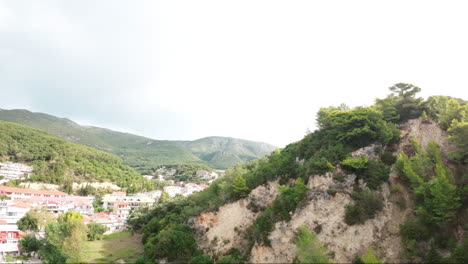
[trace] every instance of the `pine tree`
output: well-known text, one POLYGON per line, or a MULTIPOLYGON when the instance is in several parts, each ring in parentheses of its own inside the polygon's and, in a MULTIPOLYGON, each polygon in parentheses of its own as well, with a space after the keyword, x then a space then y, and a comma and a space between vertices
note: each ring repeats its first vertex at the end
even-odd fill
POLYGON ((245 179, 241 176, 238 176, 234 181, 232 187, 234 194, 238 196, 239 197, 246 197, 248 193, 249 189, 246 184, 246 183, 245 179))

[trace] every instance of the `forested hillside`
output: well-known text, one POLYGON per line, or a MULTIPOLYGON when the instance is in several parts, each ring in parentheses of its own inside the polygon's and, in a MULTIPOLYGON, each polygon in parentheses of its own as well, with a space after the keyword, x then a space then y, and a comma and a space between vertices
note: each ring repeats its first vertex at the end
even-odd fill
POLYGON ((67 191, 71 191, 70 189, 73 182, 94 181, 110 181, 118 185, 131 191, 151 188, 152 185, 133 169, 123 164, 121 159, 114 155, 88 147, 71 143, 42 131, 25 126, 7 122, 0 121, 0 159, 32 164, 34 169, 30 180, 34 181, 57 184, 63 185, 67 191))
POLYGON ((274 147, 268 144, 260 142, 256 142, 232 138, 220 137, 208 137, 192 141, 177 141, 178 144, 182 145, 198 157, 207 162, 211 167, 221 169, 233 167, 235 165, 239 163, 256 159, 270 153, 274 150, 274 147))
POLYGON ((156 140, 127 133, 119 132, 97 127, 81 126, 71 120, 41 113, 35 113, 25 110, 0 110, 0 120, 17 123, 44 130, 54 135, 75 143, 81 144, 118 155, 128 165, 142 173, 147 173, 153 168, 163 165, 184 164, 195 163, 207 165, 213 168, 224 169, 231 167, 238 163, 258 158, 270 153, 275 147, 264 143, 221 137, 210 137, 192 141, 178 141, 156 140))
POLYGON ((143 242, 145 246, 145 258, 149 261, 160 260, 197 263, 286 262, 306 263, 345 262, 365 263, 398 262, 468 263, 467 217, 468 181, 468 105, 464 100, 441 96, 434 96, 427 99, 416 97, 421 88, 408 84, 400 83, 390 87, 391 94, 383 99, 377 99, 373 106, 350 108, 345 106, 321 108, 316 117, 318 129, 296 142, 263 158, 234 167, 204 191, 188 197, 178 197, 165 201, 152 210, 134 213, 130 221, 133 230, 143 232, 143 242), (242 215, 236 222, 235 215, 242 215), (419 134, 424 128, 424 135, 419 134))

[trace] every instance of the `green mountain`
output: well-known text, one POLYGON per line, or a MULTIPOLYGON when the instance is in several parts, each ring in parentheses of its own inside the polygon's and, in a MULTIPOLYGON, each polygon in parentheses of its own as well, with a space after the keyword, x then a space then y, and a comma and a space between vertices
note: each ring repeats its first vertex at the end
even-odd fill
POLYGON ((274 147, 268 144, 233 138, 219 137, 208 137, 192 141, 178 141, 177 143, 184 147, 201 159, 207 162, 211 165, 215 167, 225 168, 232 167, 238 163, 253 160, 270 153, 274 150, 274 147))
POLYGON ((33 165, 33 173, 30 180, 35 181, 57 184, 62 184, 70 189, 73 182, 94 181, 109 181, 130 190, 145 189, 148 183, 143 177, 134 170, 128 166, 123 164, 121 159, 117 156, 82 145, 71 143, 63 139, 58 138, 43 131, 22 125, 0 121, 0 160, 7 160, 25 163, 33 165))
POLYGON ((131 134, 114 131, 108 129, 90 126, 82 126, 68 119, 41 113, 36 113, 25 110, 0 110, 0 120, 17 123, 44 130, 54 135, 75 143, 81 144, 118 155, 123 159, 124 163, 143 173, 148 172, 152 168, 162 165, 195 163, 202 164, 219 169, 225 169, 233 166, 238 163, 255 159, 270 153, 276 148, 269 144, 231 138, 219 137, 209 137, 193 141, 178 141, 156 140, 131 134))

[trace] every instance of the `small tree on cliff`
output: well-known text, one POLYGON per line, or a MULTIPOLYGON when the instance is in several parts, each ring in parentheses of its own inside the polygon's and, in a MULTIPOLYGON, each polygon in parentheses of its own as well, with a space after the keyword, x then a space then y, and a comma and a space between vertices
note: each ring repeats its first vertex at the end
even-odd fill
POLYGON ((246 197, 248 193, 249 189, 246 184, 246 183, 245 179, 241 176, 238 176, 234 181, 232 186, 233 192, 237 197, 246 197))

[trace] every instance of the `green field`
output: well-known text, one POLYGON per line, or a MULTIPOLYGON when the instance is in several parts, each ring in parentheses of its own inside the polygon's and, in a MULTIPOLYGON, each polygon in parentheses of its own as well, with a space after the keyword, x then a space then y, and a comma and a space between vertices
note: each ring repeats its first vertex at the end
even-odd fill
POLYGON ((122 259, 123 260, 128 263, 135 262, 138 258, 143 256, 143 246, 141 243, 141 235, 136 234, 132 236, 132 234, 128 231, 107 235, 102 240, 90 241, 86 243, 87 248, 84 252, 82 262, 87 263, 112 263, 122 259))

